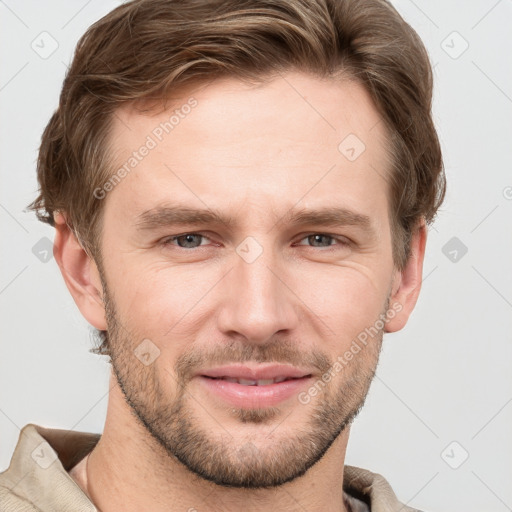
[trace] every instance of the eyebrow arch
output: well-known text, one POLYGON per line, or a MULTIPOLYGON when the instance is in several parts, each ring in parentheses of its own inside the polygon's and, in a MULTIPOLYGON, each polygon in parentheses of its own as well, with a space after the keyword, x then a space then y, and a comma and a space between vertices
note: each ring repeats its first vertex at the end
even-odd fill
POLYGON ((165 226, 176 225, 224 224, 229 227, 235 226, 235 220, 231 217, 226 216, 209 209, 198 209, 186 207, 174 206, 160 206, 144 212, 137 216, 136 221, 136 226, 138 230, 150 230, 165 226))
MULTIPOLYGON (((159 206, 144 212, 137 216, 135 224, 138 230, 143 231, 174 225, 193 225, 222 224, 229 228, 234 228, 238 222, 234 217, 225 215, 210 209, 200 209, 178 206, 159 206)), ((308 225, 316 225, 336 227, 354 226, 361 229, 373 239, 376 235, 372 222, 369 216, 341 207, 323 207, 315 209, 293 209, 276 221, 273 227, 277 224, 288 224, 294 227, 308 225)))
POLYGON ((369 233, 373 231, 372 224, 370 217, 364 214, 358 213, 348 209, 340 207, 323 207, 318 209, 304 209, 292 211, 284 216, 280 223, 288 223, 292 225, 320 225, 334 227, 355 226, 361 228, 369 233))

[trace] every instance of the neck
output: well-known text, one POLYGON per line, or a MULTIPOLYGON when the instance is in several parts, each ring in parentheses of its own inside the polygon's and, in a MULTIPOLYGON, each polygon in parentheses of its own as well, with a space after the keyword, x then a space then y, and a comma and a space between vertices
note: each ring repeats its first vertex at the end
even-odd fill
POLYGON ((214 484, 195 475, 162 448, 135 418, 129 409, 116 382, 112 380, 105 428, 100 440, 85 462, 71 474, 101 512, 150 510, 154 512, 194 511, 213 512, 221 509, 226 512, 244 510, 248 512, 259 511, 272 511, 347 512, 343 497, 343 466, 349 430, 343 431, 321 460, 300 477, 278 487, 267 489, 245 489, 224 487, 214 484))

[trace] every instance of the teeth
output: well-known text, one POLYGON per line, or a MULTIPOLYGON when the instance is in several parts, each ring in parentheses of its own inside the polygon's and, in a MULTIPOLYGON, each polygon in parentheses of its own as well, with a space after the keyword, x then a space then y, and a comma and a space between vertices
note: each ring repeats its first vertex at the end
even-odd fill
POLYGON ((258 379, 260 380, 244 379, 240 378, 240 379, 229 377, 223 377, 220 379, 230 382, 248 386, 256 386, 254 385, 262 386, 269 385, 282 382, 289 379, 286 377, 277 377, 273 379, 258 379))
POLYGON ((238 379, 238 382, 243 385, 251 385, 249 386, 257 385, 257 381, 255 380, 238 379))
POLYGON ((275 382, 274 379, 260 379, 262 380, 258 380, 257 383, 258 386, 263 386, 267 385, 272 384, 275 382))

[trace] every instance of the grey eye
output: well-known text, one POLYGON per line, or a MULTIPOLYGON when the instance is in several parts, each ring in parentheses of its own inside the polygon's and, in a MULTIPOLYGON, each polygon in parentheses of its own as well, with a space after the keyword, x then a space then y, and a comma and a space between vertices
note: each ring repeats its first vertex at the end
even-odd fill
POLYGON ((327 247, 331 245, 334 238, 331 236, 323 234, 314 234, 306 237, 302 240, 308 240, 309 244, 310 244, 315 247, 327 247), (318 243, 320 245, 314 245, 318 243))
POLYGON ((177 241, 177 246, 184 248, 194 248, 201 245, 201 240, 205 236, 198 234, 186 234, 178 236, 172 238, 171 241, 177 241))

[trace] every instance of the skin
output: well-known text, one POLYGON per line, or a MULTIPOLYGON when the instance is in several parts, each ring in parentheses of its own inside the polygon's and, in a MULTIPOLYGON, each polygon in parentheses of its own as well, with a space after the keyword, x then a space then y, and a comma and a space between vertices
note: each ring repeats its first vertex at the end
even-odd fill
POLYGON ((247 510, 299 510, 337 512, 346 510, 342 497, 343 465, 352 420, 364 402, 377 363, 383 333, 401 330, 413 310, 420 290, 426 238, 425 224, 421 221, 412 237, 410 258, 401 272, 395 267, 392 256, 387 177, 390 171, 384 125, 366 90, 354 81, 325 81, 302 73, 290 72, 256 87, 231 79, 219 80, 184 93, 167 112, 143 113, 127 105, 115 115, 110 142, 117 165, 121 166, 171 112, 193 96, 198 105, 106 195, 100 243, 103 257, 101 267, 80 246, 61 213, 56 215, 55 256, 67 285, 84 317, 97 329, 109 329, 113 362, 107 417, 103 435, 88 459, 71 473, 101 511, 247 510), (207 391, 193 374, 223 363, 275 361, 309 368, 316 382, 361 333, 390 309, 383 327, 309 403, 301 403, 296 395, 271 408, 233 407, 207 391), (139 230, 137 217, 161 205, 215 210, 234 219, 234 226, 221 223, 167 225, 139 230), (285 216, 295 209, 319 209, 327 206, 342 207, 368 218, 370 231, 359 225, 290 224, 285 216), (365 151, 352 162, 337 149, 341 141, 351 133, 365 143, 365 151), (263 252, 250 264, 235 250, 248 237, 254 237, 263 252), (133 353, 145 338, 159 351, 155 360, 146 366, 133 353), (173 236, 199 232, 207 238, 193 237, 184 249, 173 236), (202 441, 179 447, 188 434, 202 441))

